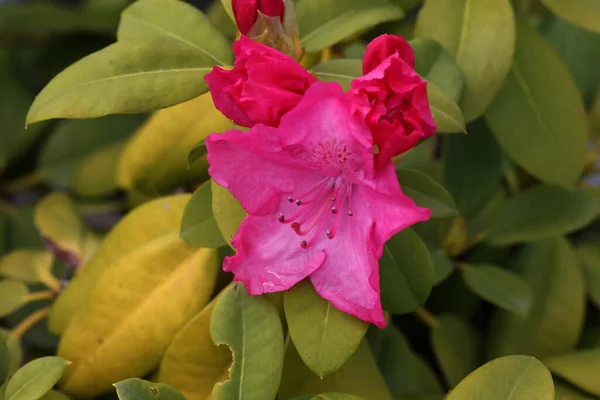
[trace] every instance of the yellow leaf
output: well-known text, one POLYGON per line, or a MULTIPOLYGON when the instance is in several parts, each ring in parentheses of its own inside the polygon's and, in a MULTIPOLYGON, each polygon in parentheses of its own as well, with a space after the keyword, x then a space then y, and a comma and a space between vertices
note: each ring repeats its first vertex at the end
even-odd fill
POLYGON ((53 255, 50 251, 44 250, 45 251, 26 249, 19 249, 11 252, 0 258, 0 274, 11 278, 21 280, 28 283, 43 283, 48 287, 56 291, 60 290, 60 283, 52 274, 51 270, 54 259, 53 255))

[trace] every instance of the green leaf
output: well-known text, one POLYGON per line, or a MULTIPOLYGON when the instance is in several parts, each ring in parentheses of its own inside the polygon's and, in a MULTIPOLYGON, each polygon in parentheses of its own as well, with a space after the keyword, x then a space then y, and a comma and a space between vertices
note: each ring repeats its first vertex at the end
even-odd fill
POLYGON ((229 372, 229 379, 214 386, 212 396, 213 400, 228 400, 234 398, 242 400, 262 400, 275 398, 281 380, 284 352, 283 330, 279 316, 276 309, 270 301, 263 297, 249 296, 242 284, 237 284, 232 288, 228 288, 221 298, 217 301, 211 318, 210 327, 211 338, 216 345, 226 345, 232 350, 234 362, 229 372))
POLYGON ((383 255, 380 261, 380 268, 381 296, 383 308, 388 311, 395 314, 404 314, 414 311, 426 301, 431 291, 434 278, 434 268, 430 253, 422 239, 412 229, 408 228, 396 234, 385 244, 383 255))
POLYGON ((296 7, 298 24, 300 28, 301 44, 305 47, 307 52, 316 52, 339 42, 347 37, 364 29, 372 27, 383 22, 398 20, 404 17, 402 9, 383 0, 371 0, 367 3, 363 0, 333 0, 326 2, 319 0, 304 0, 297 3, 296 7))
POLYGON ((489 359, 510 354, 525 354, 537 357, 563 353, 573 349, 579 340, 583 325, 585 309, 585 291, 583 277, 574 253, 565 239, 557 238, 533 243, 526 245, 516 261, 516 271, 531 289, 533 294, 532 306, 527 317, 522 317, 500 309, 495 311, 489 338, 489 359))
POLYGON ((600 382, 597 380, 600 373, 600 349, 593 349, 589 350, 582 350, 550 357, 542 359, 545 365, 555 374, 566 380, 579 388, 595 395, 600 395, 600 382))
POLYGON ((212 205, 211 182, 204 182, 194 193, 184 212, 181 225, 181 236, 184 241, 190 245, 195 247, 216 248, 220 247, 226 244, 213 215, 212 205))
POLYGON ((434 286, 438 285, 448 278, 453 271, 454 267, 451 259, 447 256, 443 250, 439 249, 431 253, 432 260, 434 265, 434 286))
POLYGON ((580 0, 575 2, 568 0, 543 0, 541 2, 553 12, 562 18, 574 24, 582 27, 593 32, 600 33, 600 9, 597 0, 580 0))
POLYGON ((313 69, 316 73, 318 78, 327 82, 338 82, 345 90, 349 90, 351 87, 350 82, 356 78, 362 76, 362 60, 358 59, 338 59, 315 65, 313 69))
POLYGON ((418 15, 415 33, 416 37, 429 37, 440 43, 456 59, 456 63, 464 74, 465 87, 459 104, 467 121, 471 121, 482 115, 500 88, 509 70, 514 51, 515 35, 515 21, 513 11, 509 0, 427 0, 418 15))
POLYGON ((51 390, 45 394, 40 400, 71 400, 68 396, 56 390, 51 390))
POLYGON ((578 391, 573 389, 567 385, 556 382, 555 385, 555 396, 556 394, 555 400, 597 400, 597 398, 593 398, 583 394, 578 391))
POLYGON ((490 265, 473 265, 462 269, 462 275, 465 282, 471 290, 482 298, 507 311, 523 316, 527 316, 531 307, 532 299, 532 293, 529 287, 519 276, 512 272, 490 265))
MULTIPOLYGON (((43 251, 39 250, 23 249, 18 249, 11 252, 0 258, 0 275, 14 279, 17 279, 29 283, 47 282, 53 278, 51 269, 54 261, 54 255, 48 250, 43 251)), ((59 290, 59 287, 53 289, 59 290)))
MULTIPOLYGON (((9 355, 9 374, 14 374, 22 364, 23 356, 23 350, 21 346, 20 340, 16 339, 14 336, 10 335, 11 331, 0 328, 0 339, 7 347, 9 355)), ((2 386, 0 384, 0 389, 2 386)))
POLYGON ((578 230, 591 222, 596 216, 598 212, 598 201, 594 196, 583 190, 571 190, 551 185, 540 184, 520 194, 501 205, 490 217, 487 225, 486 236, 489 243, 499 246, 509 245, 521 242, 530 242, 566 234, 578 230))
POLYGON ((183 44, 170 40, 150 38, 125 40, 116 43, 86 57, 72 65, 56 76, 42 91, 36 98, 27 115, 27 124, 54 118, 91 118, 104 116, 110 114, 129 114, 144 113, 176 104, 198 96, 207 90, 207 85, 203 78, 212 68, 214 64, 213 60, 183 44))
POLYGON ((421 355, 412 351, 402 333, 395 326, 391 325, 383 329, 371 328, 367 334, 369 343, 380 370, 394 398, 399 399, 405 399, 420 398, 424 396, 431 396, 442 395, 443 391, 436 375, 421 355))
POLYGON ((366 400, 362 397, 345 393, 324 393, 316 396, 311 399, 312 400, 366 400))
POLYGON ((226 13, 231 19, 231 20, 235 22, 235 17, 233 13, 232 4, 232 0, 220 0, 223 7, 226 12, 226 13))
POLYGON ((231 246, 231 240, 238 230, 241 223, 246 216, 246 212, 239 203, 235 197, 226 189, 211 180, 212 204, 213 214, 219 228, 226 242, 231 246))
POLYGON ((352 355, 361 342, 368 328, 368 323, 356 318, 337 309, 328 301, 318 295, 310 282, 305 280, 284 293, 284 304, 285 314, 292 340, 301 357, 307 366, 321 378, 329 375, 340 368, 352 355))
POLYGON ((8 280, 0 281, 0 292, 2 295, 0 298, 0 317, 6 316, 12 313, 28 302, 27 298, 29 291, 26 285, 20 282, 8 280))
POLYGON ((514 60, 510 71, 500 91, 486 112, 486 119, 500 145, 513 160, 531 174, 544 181, 566 186, 573 185, 583 171, 585 160, 587 133, 585 109, 580 95, 568 70, 549 44, 533 29, 523 22, 518 23, 517 45, 514 60), (554 101, 561 98, 560 106, 554 101))
POLYGON ((4 339, 0 339, 0 386, 2 386, 6 380, 9 375, 10 371, 11 364, 9 348, 5 342, 4 339))
POLYGON ((491 197, 501 180, 504 169, 504 158, 502 150, 498 145, 493 135, 481 118, 480 119, 469 125, 469 135, 452 136, 445 139, 444 156, 444 183, 455 200, 462 215, 471 217, 491 197))
POLYGON ((7 383, 5 395, 5 400, 27 400, 38 399, 46 393, 56 384, 63 374, 70 362, 60 357, 42 357, 34 360, 28 363, 17 371, 7 383))
POLYGON ((596 241, 591 241, 584 243, 577 248, 577 257, 583 270, 587 291, 591 300, 595 305, 596 307, 600 308, 600 242, 596 241))
POLYGON ((452 315, 449 314, 436 317, 437 322, 431 333, 431 340, 434 353, 440 365, 444 378, 450 387, 454 387, 465 377, 479 366, 482 355, 482 339, 477 331, 461 319, 452 315))
POLYGON ((455 202, 449 192, 441 185, 428 175, 417 170, 404 168, 398 168, 397 174, 403 193, 413 199, 417 205, 432 210, 432 218, 444 218, 458 215, 455 202))
POLYGON ((114 384, 118 396, 120 400, 185 400, 185 397, 177 391, 168 385, 146 381, 138 378, 131 378, 114 384))
POLYGON ((532 357, 520 355, 513 355, 491 361, 481 367, 467 377, 448 395, 447 400, 481 399, 500 400, 545 400, 554 400, 554 387, 551 375, 547 368, 538 360, 532 357))
POLYGON ((465 121, 463 114, 457 104, 443 91, 432 82, 428 82, 427 87, 427 93, 431 111, 437 128, 436 131, 442 133, 466 133, 465 121))
POLYGON ((449 55, 440 44, 433 40, 424 38, 410 40, 410 44, 414 51, 415 59, 415 71, 425 79, 435 84, 442 90, 455 102, 459 102, 464 86, 464 77, 462 72, 458 67, 452 56, 449 55))
POLYGON ((117 35, 118 40, 137 39, 142 39, 154 37, 173 40, 188 46, 201 55, 208 57, 216 64, 223 66, 229 65, 234 61, 230 43, 202 12, 193 6, 178 0, 142 0, 136 2, 127 8, 122 14, 121 21, 117 35))
POLYGON ((206 155, 208 151, 205 143, 205 139, 202 139, 202 140, 198 142, 193 146, 188 155, 188 166, 190 166, 199 160, 206 155))

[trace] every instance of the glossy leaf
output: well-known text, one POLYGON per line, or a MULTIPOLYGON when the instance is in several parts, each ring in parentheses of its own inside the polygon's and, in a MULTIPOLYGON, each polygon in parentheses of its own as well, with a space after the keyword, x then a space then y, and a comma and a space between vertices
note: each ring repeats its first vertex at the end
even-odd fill
POLYGON ((222 132, 233 127, 233 124, 214 107, 211 97, 208 93, 197 98, 157 112, 140 128, 129 142, 121 155, 117 178, 118 183, 123 187, 129 189, 136 189, 149 194, 163 193, 183 184, 196 180, 201 177, 207 178, 207 163, 195 163, 192 168, 188 168, 187 157, 190 149, 199 139, 203 139, 213 132, 222 132))
POLYGON ((428 175, 417 170, 405 168, 397 169, 397 174, 403 193, 413 199, 417 205, 432 210, 432 218, 443 218, 455 216, 457 215, 456 205, 450 193, 441 185, 428 175))
POLYGON ((514 60, 509 73, 500 91, 486 112, 486 120, 504 151, 519 165, 536 177, 544 181, 566 186, 574 184, 582 172, 585 161, 587 131, 584 106, 580 95, 568 70, 549 44, 533 29, 523 22, 517 24, 518 38, 514 60), (553 99, 561 98, 560 107, 553 99))
POLYGON ((385 245, 383 255, 380 261, 381 285, 381 294, 383 309, 395 314, 404 314, 415 310, 427 300, 432 288, 434 277, 434 268, 430 253, 422 239, 412 229, 408 228, 394 235, 385 245))
POLYGON ((313 69, 316 73, 319 79, 328 82, 338 82, 346 90, 351 89, 351 81, 356 78, 362 76, 362 59, 338 59, 315 65, 313 69))
POLYGON ((210 324, 210 334, 213 341, 216 345, 227 345, 233 353, 233 364, 230 370, 228 379, 215 385, 212 394, 213 400, 228 400, 234 398, 242 400, 255 400, 275 399, 280 382, 283 364, 284 349, 282 325, 276 309, 266 298, 248 295, 242 283, 229 287, 215 305, 210 324))
POLYGON ((527 244, 517 260, 516 271, 533 291, 533 301, 529 314, 525 318, 503 310, 496 310, 492 323, 489 339, 489 357, 493 358, 510 354, 524 354, 539 357, 566 352, 573 349, 578 342, 583 326, 585 306, 585 292, 583 276, 574 253, 565 239, 559 238, 527 244))
POLYGON ((540 184, 518 195, 501 205, 490 217, 487 226, 486 233, 487 241, 494 245, 502 246, 522 242, 529 242, 567 234, 579 229, 590 223, 596 217, 599 207, 599 202, 594 196, 583 190, 571 190, 551 185, 540 184))
POLYGON ((448 394, 447 400, 459 400, 477 398, 499 400, 554 400, 554 387, 551 375, 547 368, 538 360, 532 357, 520 355, 514 355, 497 359, 489 362, 472 373, 448 394))
POLYGON ((114 384, 118 396, 120 400, 186 400, 186 398, 176 390, 169 386, 164 384, 150 382, 137 378, 131 378, 114 384))
POLYGON ((459 104, 467 121, 471 121, 482 115, 500 88, 510 68, 513 56, 515 43, 515 21, 513 11, 509 0, 427 0, 418 15, 415 36, 435 39, 454 57, 458 66, 464 74, 465 86, 459 104))
POLYGON ((541 2, 553 12, 562 18, 574 24, 595 32, 600 34, 600 26, 598 22, 600 19, 600 8, 596 0, 582 0, 575 2, 567 0, 543 0, 541 2))
POLYGON ((492 265, 478 265, 464 268, 461 271, 466 284, 471 290, 482 298, 507 311, 523 316, 527 316, 531 307, 532 299, 531 289, 519 276, 510 271, 502 269, 492 265))
POLYGON ((214 63, 222 66, 229 65, 233 62, 233 55, 231 49, 231 44, 200 10, 182 1, 176 0, 144 0, 135 2, 122 13, 121 21, 117 35, 118 40, 153 38, 154 37, 172 40, 185 45, 202 55, 211 59, 214 63))
POLYGON ((465 120, 463 114, 456 103, 449 96, 433 83, 429 82, 427 85, 427 93, 431 111, 437 128, 437 132, 444 133, 466 133, 465 120))
POLYGON ((195 247, 216 248, 220 247, 226 244, 220 231, 213 214, 212 205, 211 182, 204 182, 194 193, 184 212, 181 228, 181 236, 184 241, 190 245, 195 247))
POLYGON ((600 395, 600 383, 597 378, 600 373, 600 349, 593 349, 589 350, 582 350, 550 357, 543 359, 544 364, 556 375, 557 375, 583 390, 596 395, 600 395))
MULTIPOLYGON (((14 279, 17 279, 29 283, 48 283, 54 280, 51 269, 54 261, 54 258, 51 252, 47 251, 24 249, 19 249, 11 252, 0 258, 0 275, 14 279)), ((49 287, 56 290, 61 289, 58 287, 52 287, 53 283, 49 287)))
POLYGON ((214 217, 223 237, 228 244, 231 245, 231 240, 238 230, 241 223, 247 214, 234 196, 226 189, 211 180, 212 206, 214 217))
POLYGON ((436 317, 437 322, 431 333, 431 340, 433 347, 434 353, 440 365, 444 378, 450 387, 454 387, 465 377, 479 366, 482 355, 482 339, 477 331, 468 324, 459 318, 449 314, 436 317))
POLYGON ((450 276, 454 268, 452 261, 442 250, 437 250, 433 252, 432 251, 431 255, 434 266, 434 286, 441 283, 450 276))
POLYGON ((195 51, 186 45, 163 39, 131 39, 121 41, 88 56, 67 68, 53 79, 36 98, 29 111, 27 118, 28 124, 48 119, 59 118, 91 118, 114 114, 144 113, 179 103, 198 96, 208 89, 203 77, 212 69, 213 60, 195 51))
POLYGON ((2 295, 0 298, 0 317, 6 316, 12 313, 25 304, 26 304, 29 291, 26 285, 18 281, 2 280, 0 283, 0 292, 2 295))
POLYGON ((443 152, 444 156, 444 184, 452 195, 462 215, 471 216, 478 211, 485 201, 489 199, 500 182, 504 171, 504 156, 493 135, 483 120, 478 120, 469 126, 469 134, 449 137, 444 141, 445 145, 443 152))
POLYGON ((361 0, 333 0, 325 3, 320 0, 304 0, 296 4, 298 25, 300 26, 301 43, 307 52, 315 52, 337 43, 349 36, 366 28, 372 27, 380 23, 401 19, 404 15, 402 9, 383 0, 372 0, 368 2, 361 0))
POLYGON ((292 340, 301 357, 307 366, 316 374, 322 378, 339 369, 352 355, 361 342, 368 328, 368 323, 337 309, 328 301, 318 295, 309 281, 305 280, 284 293, 284 304, 285 314, 292 340))
POLYGON ((600 242, 596 241, 591 241, 589 242, 585 242, 577 248, 577 257, 583 270, 586 285, 588 294, 591 300, 595 305, 596 307, 600 308, 600 242))
POLYGON ((7 383, 5 395, 5 400, 27 400, 38 399, 50 390, 62 376, 66 368, 71 363, 60 357, 43 357, 31 361, 17 371, 7 383))

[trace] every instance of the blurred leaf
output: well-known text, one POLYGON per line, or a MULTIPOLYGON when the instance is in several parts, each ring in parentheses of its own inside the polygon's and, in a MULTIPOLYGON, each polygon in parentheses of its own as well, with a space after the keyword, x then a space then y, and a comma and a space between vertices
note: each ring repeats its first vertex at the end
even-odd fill
POLYGON ((479 398, 493 400, 533 400, 554 400, 554 387, 551 374, 541 362, 535 358, 521 355, 514 355, 497 359, 489 362, 472 373, 466 378, 448 395, 447 400, 462 400, 479 398))
POLYGON ((316 73, 319 79, 328 82, 338 82, 345 90, 349 90, 351 87, 350 82, 356 78, 362 76, 362 59, 347 59, 338 59, 315 65, 313 69, 316 73))
POLYGON ((212 205, 211 182, 205 182, 195 191, 185 209, 181 226, 181 236, 184 241, 190 245, 195 247, 216 248, 220 247, 226 244, 220 231, 213 214, 212 205))
POLYGON ((455 216, 457 215, 456 205, 450 193, 441 185, 428 175, 417 170, 412 169, 398 168, 397 173, 398 179, 404 194, 412 198, 418 206, 424 207, 432 210, 432 218, 443 218, 455 216))
POLYGON ((344 393, 323 393, 312 398, 311 400, 366 400, 362 397, 344 393))
MULTIPOLYGON (((2 341, 6 344, 9 354, 9 374, 14 374, 18 369, 21 365, 23 360, 23 350, 21 346, 20 340, 14 338, 14 336, 10 335, 10 331, 0 328, 0 341, 2 341)), ((0 393, 2 388, 0 384, 0 393)))
POLYGON ((40 400, 71 400, 68 396, 56 390, 51 390, 45 394, 40 400))
POLYGON ((450 387, 454 387, 465 377, 479 366, 482 355, 482 347, 483 343, 482 339, 477 331, 461 319, 447 313, 436 318, 437 322, 435 327, 431 330, 431 340, 434 353, 440 365, 444 378, 450 387))
POLYGON ((233 124, 214 107, 211 95, 208 93, 194 99, 157 112, 140 128, 126 146, 121 156, 117 179, 118 183, 123 187, 129 189, 136 189, 149 194, 154 194, 166 192, 178 186, 197 179, 199 176, 208 177, 206 164, 197 163, 190 170, 187 160, 189 149, 200 140, 215 132, 222 132, 233 127, 233 124))
POLYGON ((600 33, 600 9, 596 0, 580 0, 575 2, 568 0, 542 0, 542 3, 553 12, 562 18, 574 24, 594 32, 600 33))
POLYGON ((212 396, 213 400, 228 400, 233 398, 248 400, 254 400, 275 399, 280 382, 283 364, 284 349, 282 325, 276 309, 266 298, 248 295, 242 283, 227 288, 215 305, 210 322, 210 334, 213 341, 216 345, 227 345, 233 353, 233 364, 229 372, 229 379, 218 383, 213 387, 212 396))
POLYGON ((2 386, 6 380, 9 375, 10 371, 10 353, 8 347, 3 338, 0 338, 0 386, 2 386))
POLYGON ((454 267, 452 261, 444 252, 444 251, 439 249, 431 253, 432 260, 434 265, 434 286, 438 285, 446 279, 453 271, 454 267))
POLYGON ((363 0, 331 0, 325 3, 321 0, 302 0, 296 4, 298 24, 301 28, 301 43, 307 52, 315 52, 338 43, 347 37, 364 29, 372 27, 383 22, 398 20, 404 17, 403 10, 383 0, 371 0, 367 3, 363 0))
POLYGON ((177 0, 140 0, 128 7, 122 14, 117 36, 119 40, 150 38, 154 37, 173 40, 188 46, 201 55, 207 56, 216 64, 223 66, 233 63, 233 56, 230 43, 202 12, 193 6, 177 0))
POLYGON ((188 46, 171 40, 149 38, 124 40, 111 45, 78 61, 56 76, 42 91, 36 98, 27 115, 27 124, 54 118, 91 118, 104 116, 110 114, 130 114, 143 113, 170 106, 198 96, 208 89, 203 77, 212 69, 213 60, 206 56, 195 51, 188 46))
POLYGON ((449 55, 440 44, 433 40, 425 38, 410 40, 410 44, 415 54, 415 71, 424 78, 438 86, 443 91, 456 103, 460 100, 464 85, 464 77, 462 72, 456 64, 452 56, 449 55))
POLYGON ((138 378, 131 378, 114 384, 119 398, 121 400, 186 400, 184 396, 168 385, 146 381, 138 378))
POLYGON ((212 204, 213 214, 219 228, 226 242, 231 246, 231 240, 238 230, 241 223, 247 214, 237 200, 228 190, 211 180, 212 204))
POLYGON ((528 285, 517 275, 511 271, 505 270, 492 265, 472 265, 465 268, 461 269, 462 275, 467 285, 471 290, 482 298, 507 311, 523 316, 527 316, 531 307, 532 299, 532 292, 528 285))
POLYGON ((433 83, 428 81, 427 88, 427 92, 430 108, 437 128, 436 131, 442 133, 466 133, 465 120, 463 114, 455 102, 442 90, 433 83))
POLYGON ((492 214, 489 220, 486 232, 486 238, 489 243, 499 246, 509 245, 521 242, 529 242, 554 237, 575 231, 590 223, 597 215, 599 207, 599 202, 594 196, 582 190, 571 190, 551 185, 540 184, 519 194, 502 205, 492 214))
POLYGON ((385 245, 380 263, 381 301, 384 309, 394 314, 405 314, 413 311, 426 302, 431 291, 434 278, 434 266, 427 247, 420 237, 412 229, 408 228, 394 235, 385 245))
POLYGON ((341 392, 361 396, 366 399, 389 400, 393 399, 376 364, 367 342, 363 340, 350 359, 338 370, 323 379, 314 374, 304 363, 291 341, 287 341, 283 375, 278 397, 283 400, 287 400, 299 396, 313 396, 318 393, 333 392, 341 392))
POLYGON ((322 378, 339 369, 352 355, 361 342, 369 325, 365 322, 351 315, 338 310, 328 301, 320 297, 316 292, 310 281, 305 280, 284 293, 284 308, 291 338, 303 361, 312 371, 322 378))
POLYGON ((395 399, 410 399, 443 394, 442 388, 435 373, 431 369, 423 357, 419 354, 412 351, 402 333, 395 326, 391 325, 383 329, 370 328, 367 335, 371 349, 381 372, 391 392, 395 399))
POLYGON ((585 160, 587 132, 585 111, 581 97, 568 70, 549 44, 532 28, 522 21, 517 24, 518 36, 515 56, 511 69, 500 91, 486 112, 485 117, 499 144, 513 160, 531 174, 544 181, 567 186, 575 183, 583 171, 585 160), (561 98, 560 105, 554 99, 561 98))
POLYGON ((589 242, 585 242, 577 248, 577 257, 583 270, 587 291, 591 300, 596 307, 600 308, 600 241, 591 241, 589 242))
POLYGON ((198 161, 207 154, 207 149, 204 138, 197 143, 193 146, 188 155, 188 166, 191 167, 194 163, 198 161))
POLYGON ((591 393, 595 395, 600 395, 600 381, 597 379, 600 374, 600 349, 595 349, 591 350, 583 350, 559 355, 542 359, 545 365, 555 374, 587 392, 591 393))
POLYGON ((460 0, 427 0, 418 15, 415 34, 418 37, 429 37, 440 43, 456 60, 458 66, 464 74, 465 85, 459 105, 467 121, 471 121, 482 115, 500 88, 509 70, 514 51, 515 35, 515 22, 510 0, 482 0, 476 1, 460 0))
POLYGON ((164 354, 158 371, 157 380, 168 384, 182 392, 188 400, 207 400, 211 394, 213 386, 227 371, 232 363, 232 355, 227 347, 214 345, 210 336, 210 321, 216 300, 213 300, 184 327, 175 337, 164 354))
POLYGON ((28 363, 17 371, 7 383, 5 395, 5 400, 29 400, 38 399, 50 390, 62 376, 66 368, 71 363, 60 357, 42 357, 34 360, 28 363))
POLYGON ((221 3, 226 13, 231 19, 231 20, 235 22, 235 18, 233 12, 232 5, 232 1, 230 0, 221 0, 221 3))
POLYGON ((509 354, 524 354, 539 357, 563 353, 573 349, 578 342, 583 326, 585 307, 585 293, 583 277, 574 253, 565 239, 559 238, 527 244, 519 256, 516 266, 516 271, 531 289, 533 294, 533 301, 529 314, 525 318, 497 308, 492 322, 489 339, 489 359, 509 354))
POLYGON ((125 141, 115 143, 93 153, 82 163, 78 167, 74 175, 72 187, 73 191, 82 196, 95 197, 100 197, 110 195, 118 190, 116 179, 118 161, 125 146, 125 141))
POLYGON ((469 125, 469 135, 452 136, 445 139, 443 152, 444 158, 444 183, 452 195, 462 215, 467 216, 473 215, 491 196, 501 180, 504 169, 504 158, 503 153, 483 119, 480 119, 469 125))
POLYGON ((559 383, 555 382, 555 400, 595 400, 595 398, 590 397, 579 392, 575 390, 564 384, 559 383))
POLYGON ((8 315, 15 311, 22 306, 27 303, 27 298, 29 291, 26 285, 18 281, 2 280, 0 283, 0 292, 2 295, 0 298, 0 318, 8 315))
POLYGON ((92 290, 89 300, 69 324, 60 341, 58 354, 73 362, 60 384, 65 392, 76 397, 94 397, 110 389, 112 383, 133 376, 144 376, 156 367, 178 331, 207 304, 213 290, 219 268, 216 250, 190 248, 179 238, 178 231, 169 235, 158 238, 118 259, 115 264, 109 265, 92 290))
POLYGON ((110 267, 124 257, 140 248, 162 238, 178 233, 184 208, 190 200, 190 195, 176 195, 157 199, 142 205, 134 209, 121 220, 104 239, 99 249, 93 258, 79 269, 77 275, 61 293, 53 305, 48 322, 50 331, 56 334, 62 334, 70 321, 88 300, 90 293, 97 282, 110 267))
POLYGON ((14 279, 17 279, 29 283, 36 283, 40 282, 44 284, 55 291, 59 291, 60 287, 55 285, 56 279, 52 273, 52 268, 54 260, 53 254, 49 251, 45 251, 25 249, 20 249, 10 252, 0 259, 0 275, 14 279))
MULTIPOLYGON (((114 143, 119 143, 131 136, 137 126, 141 124, 145 117, 138 115, 118 115, 98 119, 80 120, 69 120, 61 121, 43 147, 38 163, 38 172, 44 181, 60 187, 71 188, 75 181, 79 170, 86 164, 90 162, 89 158, 102 149, 110 148, 114 143)), ((109 171, 114 170, 108 164, 103 167, 109 171)))

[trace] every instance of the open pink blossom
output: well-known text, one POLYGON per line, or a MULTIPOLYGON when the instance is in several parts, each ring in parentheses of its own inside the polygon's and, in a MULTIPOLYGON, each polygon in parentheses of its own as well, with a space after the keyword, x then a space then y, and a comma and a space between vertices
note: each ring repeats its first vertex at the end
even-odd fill
POLYGON ((412 200, 401 192, 393 164, 389 162, 375 169, 371 132, 361 118, 353 115, 351 100, 337 83, 318 82, 311 86, 298 106, 284 116, 278 129, 259 124, 246 133, 236 130, 210 135, 206 140, 210 174, 214 181, 230 190, 249 214, 231 242, 238 252, 224 261, 224 270, 234 272, 235 280, 243 282, 250 294, 284 291, 309 276, 318 293, 339 309, 382 327, 385 323, 381 304, 378 260, 381 256, 385 242, 398 231, 430 217, 430 211, 416 206, 412 200))
POLYGON ((232 0, 232 8, 239 31, 244 35, 250 31, 257 19, 258 11, 259 11, 268 16, 274 17, 278 16, 283 19, 285 9, 283 0, 232 0))
POLYGON ((234 43, 233 48, 236 58, 233 69, 227 70, 215 66, 211 72, 205 76, 216 108, 220 110, 223 114, 240 126, 251 127, 256 123, 260 123, 271 126, 278 126, 281 116, 297 105, 308 88, 316 79, 299 64, 295 60, 279 51, 242 36, 239 40, 234 43))
POLYGON ((414 52, 403 38, 391 35, 382 35, 374 40, 368 45, 363 64, 364 76, 353 80, 352 89, 349 93, 354 99, 356 105, 354 113, 363 117, 373 133, 374 143, 378 146, 379 152, 377 163, 385 163, 393 157, 406 151, 415 146, 421 139, 429 137, 435 133, 436 127, 432 117, 427 96, 426 83, 414 70, 414 52))

